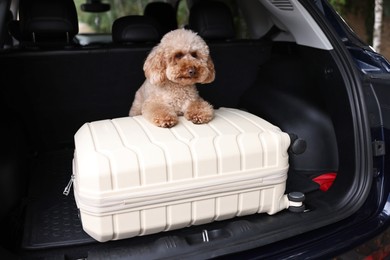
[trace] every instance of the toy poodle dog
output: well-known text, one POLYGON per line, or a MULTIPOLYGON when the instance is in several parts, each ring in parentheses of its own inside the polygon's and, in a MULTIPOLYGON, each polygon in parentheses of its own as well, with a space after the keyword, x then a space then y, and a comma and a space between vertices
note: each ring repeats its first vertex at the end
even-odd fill
POLYGON ((214 114, 213 107, 199 96, 195 84, 198 83, 209 83, 213 81, 215 77, 215 71, 213 62, 209 54, 209 48, 203 39, 191 30, 183 29, 178 29, 165 34, 160 43, 152 49, 151 53, 147 57, 143 67, 145 73, 146 79, 142 86, 137 91, 131 108, 129 114, 130 116, 143 115, 147 120, 160 127, 172 127, 178 123, 178 117, 183 115, 188 120, 196 124, 201 124, 209 122, 213 118, 214 114))

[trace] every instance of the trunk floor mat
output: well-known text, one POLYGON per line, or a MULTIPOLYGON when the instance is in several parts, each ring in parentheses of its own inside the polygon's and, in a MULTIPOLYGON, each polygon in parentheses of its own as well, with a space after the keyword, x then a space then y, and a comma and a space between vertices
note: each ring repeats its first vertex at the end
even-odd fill
POLYGON ((22 247, 26 249, 39 249, 72 245, 79 245, 96 241, 85 233, 82 228, 72 190, 68 196, 63 195, 62 193, 70 178, 72 171, 72 166, 73 150, 66 150, 64 151, 52 152, 39 157, 35 163, 30 184, 28 203, 26 210, 25 228, 22 243, 22 247))

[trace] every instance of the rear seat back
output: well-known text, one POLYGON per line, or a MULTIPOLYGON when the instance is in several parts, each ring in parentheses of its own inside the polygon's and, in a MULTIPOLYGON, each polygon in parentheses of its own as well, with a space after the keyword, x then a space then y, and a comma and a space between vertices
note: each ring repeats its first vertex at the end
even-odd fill
POLYGON ((259 66, 269 59, 271 51, 271 42, 266 40, 236 40, 233 18, 229 8, 223 2, 211 1, 200 1, 191 7, 189 21, 189 28, 197 32, 208 44, 210 49, 210 53, 215 65, 216 75, 215 81, 210 84, 197 86, 202 97, 209 101, 216 107, 238 107, 240 98, 248 88, 250 88, 255 81, 258 72, 259 66))
POLYGON ((74 38, 78 31, 78 22, 76 9, 73 0, 52 0, 48 1, 44 0, 20 0, 19 15, 20 21, 18 26, 20 31, 16 33, 20 38, 19 40, 21 44, 29 46, 42 47, 54 47, 70 45, 74 44, 74 38))
POLYGON ((189 27, 193 30, 199 33, 200 36, 209 41, 214 40, 223 40, 221 41, 231 40, 235 38, 235 31, 233 17, 231 12, 228 6, 221 2, 211 1, 200 1, 191 7, 189 19, 189 27))
POLYGON ((169 3, 163 2, 151 2, 146 5, 144 12, 144 16, 153 18, 155 20, 160 24, 162 31, 163 35, 164 34, 170 31, 178 28, 178 27, 175 8, 169 3))
POLYGON ((126 20, 129 24, 124 24, 123 20, 113 28, 115 39, 114 44, 100 48, 86 48, 78 47, 62 49, 21 48, 2 53, 0 59, 0 68, 4 73, 6 82, 13 82, 12 84, 1 89, 1 95, 5 103, 21 117, 26 124, 34 144, 39 149, 49 149, 65 146, 72 144, 74 133, 86 122, 110 118, 127 116, 136 91, 144 81, 143 63, 147 55, 159 39, 160 35, 149 33, 153 30, 143 19, 131 18, 126 20))
POLYGON ((151 42, 152 43, 156 43, 160 40, 163 35, 163 32, 160 25, 152 18, 147 16, 131 15, 129 16, 122 17, 114 21, 112 28, 112 37, 114 43, 124 44, 145 43, 151 42))

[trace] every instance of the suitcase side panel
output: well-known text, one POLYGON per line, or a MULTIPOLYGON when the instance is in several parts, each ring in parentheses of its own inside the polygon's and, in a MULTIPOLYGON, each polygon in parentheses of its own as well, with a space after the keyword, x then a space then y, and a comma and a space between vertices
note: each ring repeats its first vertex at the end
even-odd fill
POLYGON ((107 158, 100 154, 96 153, 95 148, 94 140, 88 123, 82 126, 75 135, 75 141, 77 148, 75 151, 74 164, 74 171, 80 191, 77 193, 83 194, 83 190, 87 192, 91 190, 108 191, 112 189, 110 169, 110 164, 107 158), (95 176, 99 176, 99 178, 95 178, 95 176))
POLYGON ((153 207, 132 211, 117 212, 103 216, 92 215, 80 209, 81 216, 84 230, 95 239, 101 242, 126 238, 182 228, 192 225, 199 225, 232 218, 238 216, 243 216, 256 213, 264 213, 273 214, 283 209, 288 208, 289 204, 285 194, 284 196, 285 182, 253 190, 243 191, 238 193, 228 194, 210 198, 194 198, 191 202, 169 205, 154 205, 153 207))

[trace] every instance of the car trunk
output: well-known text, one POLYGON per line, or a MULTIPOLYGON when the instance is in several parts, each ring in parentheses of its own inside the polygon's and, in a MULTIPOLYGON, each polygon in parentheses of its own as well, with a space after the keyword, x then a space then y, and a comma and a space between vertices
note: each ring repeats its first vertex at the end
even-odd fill
MULTIPOLYGON (((24 160, 23 170, 17 170, 22 176, 15 182, 15 176, 8 178, 14 182, 27 183, 28 188, 22 203, 12 211, 13 215, 7 218, 12 224, 4 227, 15 235, 15 230, 21 232, 12 240, 8 240, 7 244, 14 246, 21 242, 24 256, 66 256, 71 258, 92 257, 104 258, 132 256, 136 258, 173 257, 195 258, 217 256, 262 246, 328 225, 349 216, 361 206, 370 184, 367 138, 364 134, 365 128, 362 122, 364 110, 356 98, 360 94, 356 89, 345 66, 337 65, 337 59, 334 51, 326 51, 297 45, 293 43, 273 43, 270 59, 260 66, 256 80, 252 86, 241 97, 237 108, 246 110, 263 118, 280 127, 283 131, 295 135, 306 142, 306 149, 302 154, 290 152, 290 169, 288 173, 287 191, 300 191, 306 194, 306 211, 302 213, 294 213, 286 210, 274 215, 258 214, 157 234, 104 243, 98 243, 83 232, 73 195, 65 196, 61 193, 69 181, 72 171, 73 144, 62 144, 55 147, 36 149, 32 146, 25 147, 26 154, 22 157, 19 152, 14 155, 16 161, 24 160), (336 173, 337 177, 328 191, 322 191, 312 179, 325 173, 336 173), (205 230, 208 235, 208 241, 203 240, 205 230)), ((26 122, 15 122, 9 126, 19 126, 22 131, 9 131, 10 136, 18 134, 15 138, 19 140, 25 134, 31 138, 28 132, 29 127, 23 128, 26 122)), ((17 147, 23 147, 27 142, 18 142, 17 147)), ((201 95, 203 87, 199 87, 201 95)))
POLYGON ((372 182, 371 142, 359 79, 345 49, 340 47, 336 41, 332 50, 317 48, 291 42, 273 42, 270 46, 268 40, 266 46, 262 44, 258 48, 269 53, 251 66, 254 75, 253 80, 241 80, 248 86, 242 89, 238 84, 241 75, 248 72, 248 68, 240 67, 243 71, 229 74, 216 66, 217 78, 234 77, 234 81, 222 81, 222 89, 199 86, 199 93, 216 106, 228 106, 245 110, 265 119, 306 144, 304 153, 289 151, 289 168, 286 192, 297 191, 305 193, 305 212, 296 213, 285 210, 274 215, 257 214, 161 233, 102 243, 96 242, 83 231, 72 191, 67 197, 62 194, 70 179, 74 149, 73 136, 83 122, 126 116, 133 94, 143 80, 142 63, 151 46, 138 48, 134 57, 133 48, 89 49, 70 51, 58 50, 52 58, 46 51, 30 53, 10 52, 3 55, 0 64, 5 82, 10 83, 1 90, 4 118, 2 159, 1 167, 5 170, 1 182, 1 202, 5 205, 1 213, 2 244, 27 258, 58 257, 69 259, 81 258, 106 259, 131 257, 135 259, 166 258, 198 259, 221 256, 260 247, 271 249, 275 242, 285 241, 299 235, 306 234, 346 218, 358 210, 364 202, 372 182), (329 190, 322 190, 313 178, 331 173, 337 176, 329 190), (230 100, 226 105, 222 100, 230 100))

